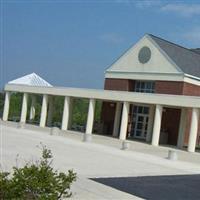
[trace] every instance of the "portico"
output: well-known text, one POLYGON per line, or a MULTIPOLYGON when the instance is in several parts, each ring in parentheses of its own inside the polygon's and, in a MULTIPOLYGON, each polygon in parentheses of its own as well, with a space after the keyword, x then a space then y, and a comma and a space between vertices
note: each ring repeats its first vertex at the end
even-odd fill
POLYGON ((185 129, 184 124, 187 109, 192 109, 192 116, 189 135, 188 150, 190 152, 194 152, 195 150, 197 136, 198 130, 199 116, 200 102, 200 97, 188 96, 175 95, 159 94, 153 94, 133 92, 117 91, 96 90, 90 89, 67 88, 53 87, 30 86, 13 84, 7 84, 5 87, 5 102, 3 116, 3 120, 6 121, 8 120, 9 107, 10 103, 10 96, 11 92, 18 92, 23 94, 23 98, 22 105, 20 122, 26 123, 27 109, 27 102, 29 97, 33 95, 43 95, 42 106, 41 111, 40 122, 39 127, 45 127, 46 125, 49 100, 50 97, 63 96, 64 100, 62 123, 61 130, 68 130, 70 119, 70 111, 71 107, 70 103, 72 98, 84 98, 89 99, 89 104, 87 121, 85 134, 92 136, 94 119, 95 105, 96 100, 108 101, 115 102, 118 107, 116 107, 114 128, 115 132, 113 134, 119 133, 119 139, 124 142, 127 138, 128 118, 130 108, 130 104, 144 104, 148 105, 152 108, 151 111, 150 118, 152 122, 152 127, 149 128, 149 132, 148 139, 152 145, 157 146, 159 145, 159 140, 161 129, 162 116, 163 112, 163 107, 171 107, 178 108, 182 110, 181 114, 181 118, 179 126, 178 147, 181 148, 183 144, 184 137, 183 133, 185 129), (122 110, 122 114, 120 119, 120 106, 122 110))

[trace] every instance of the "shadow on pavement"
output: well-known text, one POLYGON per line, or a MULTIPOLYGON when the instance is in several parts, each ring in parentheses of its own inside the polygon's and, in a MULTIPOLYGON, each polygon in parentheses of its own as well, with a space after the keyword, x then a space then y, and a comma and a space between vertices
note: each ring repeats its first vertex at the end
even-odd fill
POLYGON ((103 178, 91 178, 91 180, 95 181, 119 190, 125 192, 129 193, 138 197, 150 200, 200 200, 200 175, 198 174, 196 175, 181 175, 159 176, 154 176, 132 177, 125 177, 103 178))

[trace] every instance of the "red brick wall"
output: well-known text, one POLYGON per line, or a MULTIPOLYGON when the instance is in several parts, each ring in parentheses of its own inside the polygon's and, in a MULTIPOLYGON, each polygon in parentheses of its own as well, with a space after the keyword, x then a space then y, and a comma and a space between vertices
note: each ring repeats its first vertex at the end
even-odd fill
POLYGON ((113 131, 113 127, 114 123, 115 113, 116 103, 108 102, 103 102, 102 108, 101 117, 103 124, 103 133, 106 134, 111 135, 113 131))
POLYGON ((183 86, 183 95, 199 96, 200 96, 200 86, 195 85, 188 83, 184 83, 183 86))
POLYGON ((155 84, 155 93, 166 94, 182 95, 183 93, 183 82, 178 82, 162 81, 156 81, 155 84))
MULTIPOLYGON (((179 109, 169 108, 165 108, 163 114, 162 118, 162 122, 161 129, 163 129, 167 131, 168 135, 168 144, 172 145, 176 145, 177 143, 178 134, 179 128, 180 116, 181 110, 179 109)), ((161 81, 156 81, 155 86, 155 93, 165 94, 182 95, 183 91, 183 82, 179 82, 161 81)))
MULTIPOLYGON (((103 133, 111 135, 113 131, 114 120, 115 116, 115 110, 116 104, 111 102, 103 102, 101 117, 103 124, 103 133)), ((127 91, 134 91, 134 82, 136 82, 132 80, 118 79, 105 79, 104 89, 106 90, 110 90, 127 91)))
POLYGON ((169 94, 180 95, 200 96, 200 86, 199 86, 184 82, 179 82, 161 81, 156 81, 155 86, 155 93, 169 94))
MULTIPOLYGON (((195 85, 188 83, 184 83, 183 86, 183 95, 198 96, 200 96, 200 86, 195 85)), ((190 128, 191 122, 192 109, 188 109, 186 130, 185 135, 185 144, 187 144, 188 143, 189 135, 190 128)), ((199 122, 199 126, 197 139, 197 143, 199 143, 200 141, 200 119, 199 122)))
POLYGON ((166 131, 168 134, 168 144, 172 145, 176 145, 177 143, 179 128, 180 117, 181 111, 180 109, 170 108, 164 108, 163 111, 161 127, 161 131, 166 131))
POLYGON ((132 80, 120 79, 112 79, 106 78, 108 79, 105 79, 104 89, 107 90, 111 90, 126 91, 134 91, 134 82, 136 82, 132 80))

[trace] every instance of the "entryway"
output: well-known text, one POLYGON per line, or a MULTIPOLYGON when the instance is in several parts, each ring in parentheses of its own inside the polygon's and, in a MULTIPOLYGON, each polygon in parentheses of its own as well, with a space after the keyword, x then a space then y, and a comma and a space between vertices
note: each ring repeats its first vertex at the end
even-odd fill
POLYGON ((130 124, 131 128, 130 130, 129 137, 131 138, 144 139, 142 140, 146 139, 148 129, 149 115, 149 107, 147 106, 136 106, 134 105, 131 110, 130 119, 130 124))

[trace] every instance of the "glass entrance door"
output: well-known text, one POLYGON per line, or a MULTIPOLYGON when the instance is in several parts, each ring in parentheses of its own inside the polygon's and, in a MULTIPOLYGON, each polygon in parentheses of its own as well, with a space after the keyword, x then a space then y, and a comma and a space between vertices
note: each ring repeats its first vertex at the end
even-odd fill
POLYGON ((136 121, 134 131, 134 137, 136 138, 145 139, 147 134, 148 124, 149 116, 145 114, 139 114, 139 112, 136 116, 136 121))
POLYGON ((146 139, 148 129, 149 115, 149 106, 139 106, 135 105, 132 107, 130 119, 131 129, 129 136, 129 138, 135 138, 142 139, 146 139))

